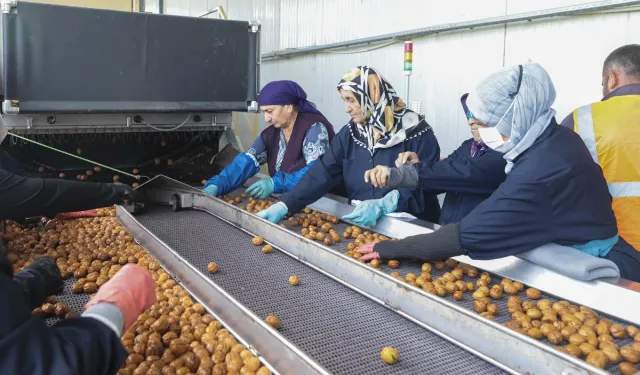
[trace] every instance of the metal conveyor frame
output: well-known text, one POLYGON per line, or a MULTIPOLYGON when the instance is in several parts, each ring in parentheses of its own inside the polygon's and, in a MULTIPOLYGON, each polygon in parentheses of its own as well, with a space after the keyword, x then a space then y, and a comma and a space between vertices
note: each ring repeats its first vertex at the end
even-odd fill
POLYGON ((182 286, 235 336, 246 347, 253 351, 264 364, 269 366, 271 370, 281 375, 307 374, 312 375, 330 375, 325 369, 290 343, 274 329, 265 323, 262 319, 246 308, 226 292, 189 263, 181 256, 143 226, 123 206, 117 206, 116 216, 120 223, 135 238, 136 242, 152 255, 174 280, 182 286))
MULTIPOLYGON (((279 226, 271 223, 230 204, 202 194, 199 190, 163 176, 159 176, 142 186, 145 194, 154 202, 174 205, 175 209, 187 208, 205 211, 246 231, 263 237, 268 243, 360 293, 385 306, 393 311, 455 344, 512 373, 559 374, 604 374, 608 373, 535 340, 521 335, 499 324, 479 316, 448 301, 401 282, 386 274, 279 226)), ((172 264, 167 264, 168 270, 172 269, 172 264)))

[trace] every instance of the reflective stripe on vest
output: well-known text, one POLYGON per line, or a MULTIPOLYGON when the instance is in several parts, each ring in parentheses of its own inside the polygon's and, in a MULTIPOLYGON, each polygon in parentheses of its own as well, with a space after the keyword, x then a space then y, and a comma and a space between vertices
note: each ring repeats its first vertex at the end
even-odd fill
POLYGON ((594 161, 598 164, 598 155, 596 147, 596 143, 591 105, 587 105, 577 109, 577 115, 578 133, 584 141, 594 161))
POLYGON ((640 182, 627 182, 623 183, 609 183, 608 186, 610 193, 613 198, 632 197, 640 197, 640 182))

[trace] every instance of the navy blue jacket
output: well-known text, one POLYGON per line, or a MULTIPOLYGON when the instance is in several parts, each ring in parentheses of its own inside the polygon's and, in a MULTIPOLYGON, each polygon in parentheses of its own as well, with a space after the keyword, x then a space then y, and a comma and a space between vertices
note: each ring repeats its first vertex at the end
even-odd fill
MULTIPOLYGON (((550 242, 569 246, 586 243, 592 240, 607 239, 617 234, 616 220, 611 207, 611 198, 601 168, 594 162, 580 136, 565 127, 561 127, 554 121, 530 148, 519 156, 503 184, 487 199, 460 222, 460 240, 462 246, 473 259, 495 259, 524 252, 550 242)), ((629 270, 636 269, 636 274, 640 275, 640 252, 630 252, 625 241, 621 240, 609 253, 606 258, 615 262, 621 269, 622 276, 630 278, 629 270)))
MULTIPOLYGON (((348 199, 362 201, 382 198, 394 188, 376 188, 364 181, 364 172, 378 165, 393 167, 399 153, 410 151, 417 153, 420 160, 434 162, 439 160, 440 154, 440 149, 436 138, 431 130, 425 132, 413 138, 389 148, 376 149, 372 155, 368 150, 354 141, 348 124, 341 129, 331 142, 329 149, 321 158, 316 161, 306 174, 294 188, 281 196, 280 200, 286 204, 290 213, 298 212, 307 205, 314 202, 323 196, 343 179, 343 183, 346 187, 348 199)), ((409 213, 421 219, 436 223, 439 218, 440 209, 436 195, 432 192, 418 189, 413 192, 405 188, 398 188, 400 197, 396 211, 409 213)))
POLYGON ((472 138, 464 142, 450 155, 441 161, 435 162, 420 162, 417 166, 419 182, 419 186, 424 189, 429 189, 437 193, 446 193, 440 216, 440 224, 444 225, 459 222, 477 206, 491 195, 505 179, 505 170, 506 162, 503 158, 503 154, 487 148, 483 154, 472 158, 471 153, 472 138))
POLYGON ((0 248, 0 374, 33 375, 66 374, 71 375, 89 374, 102 375, 114 375, 125 362, 127 354, 115 333, 103 323, 91 318, 73 318, 61 321, 49 328, 42 317, 32 315, 26 304, 22 291, 13 280, 12 268, 3 250, 0 248))

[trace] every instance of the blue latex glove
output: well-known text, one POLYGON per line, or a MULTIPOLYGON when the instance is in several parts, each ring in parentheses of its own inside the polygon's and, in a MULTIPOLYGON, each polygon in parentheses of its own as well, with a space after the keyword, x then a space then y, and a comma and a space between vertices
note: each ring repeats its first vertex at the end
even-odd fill
POLYGON ((367 200, 359 203, 351 213, 342 217, 342 219, 347 220, 359 226, 370 226, 374 224, 379 217, 385 214, 394 212, 397 208, 400 195, 397 190, 393 190, 380 199, 367 200))
POLYGON ((257 213, 256 215, 261 218, 265 219, 273 223, 277 223, 281 221, 288 213, 288 209, 286 205, 282 202, 278 202, 270 207, 257 213))
POLYGON ((218 187, 215 185, 212 185, 208 186, 202 190, 207 194, 216 197, 218 193, 218 187))
POLYGON ((246 192, 249 195, 255 198, 263 199, 271 195, 274 191, 274 181, 270 178, 265 178, 256 182, 249 187, 246 192))

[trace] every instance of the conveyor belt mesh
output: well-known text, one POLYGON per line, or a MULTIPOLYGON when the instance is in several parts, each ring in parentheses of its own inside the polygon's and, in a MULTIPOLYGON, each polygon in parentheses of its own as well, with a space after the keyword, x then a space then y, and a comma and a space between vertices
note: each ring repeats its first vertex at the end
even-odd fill
POLYGON ((210 274, 211 279, 257 315, 263 318, 272 314, 277 315, 283 323, 280 333, 332 373, 341 374, 490 374, 504 373, 500 369, 467 352, 305 265, 277 251, 270 254, 263 254, 260 247, 252 245, 250 236, 238 229, 206 213, 194 211, 173 212, 167 207, 151 206, 146 214, 136 217, 142 224, 197 268, 206 273, 208 262, 215 261, 219 266, 219 273, 210 274), (383 346, 393 346, 399 350, 401 361, 393 366, 385 365, 378 356, 383 346), (294 274, 300 277, 300 285, 296 287, 288 285, 288 277, 294 274))
MULTIPOLYGON (((56 302, 63 302, 67 304, 71 310, 81 315, 82 309, 89 299, 89 294, 73 294, 71 291, 71 287, 76 280, 75 278, 71 278, 64 281, 64 289, 62 293, 55 296, 56 302)), ((46 318, 46 323, 50 326, 56 323, 59 319, 55 317, 46 318)))

